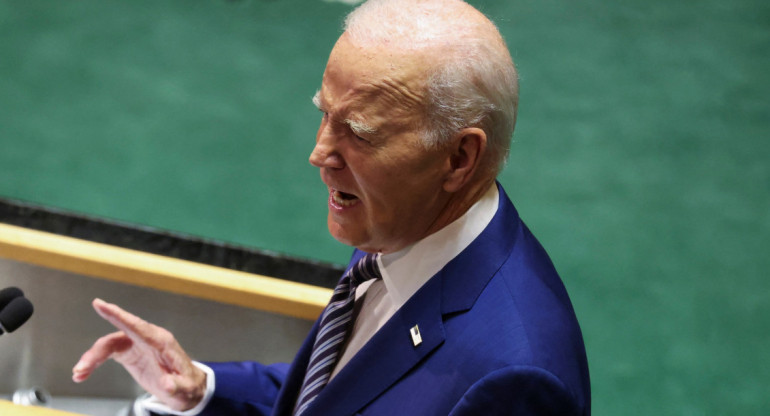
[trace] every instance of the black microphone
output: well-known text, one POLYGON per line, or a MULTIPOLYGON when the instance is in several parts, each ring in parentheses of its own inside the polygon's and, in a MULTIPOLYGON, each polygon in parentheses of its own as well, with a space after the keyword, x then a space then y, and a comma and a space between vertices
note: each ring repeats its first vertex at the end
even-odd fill
POLYGON ((12 300, 18 297, 24 296, 23 291, 18 288, 14 287, 9 287, 4 289, 0 290, 0 311, 2 311, 8 303, 12 300))
POLYGON ((16 330, 28 320, 32 314, 34 309, 31 302, 27 298, 20 296, 11 300, 0 312, 0 335, 6 332, 10 333, 16 330))

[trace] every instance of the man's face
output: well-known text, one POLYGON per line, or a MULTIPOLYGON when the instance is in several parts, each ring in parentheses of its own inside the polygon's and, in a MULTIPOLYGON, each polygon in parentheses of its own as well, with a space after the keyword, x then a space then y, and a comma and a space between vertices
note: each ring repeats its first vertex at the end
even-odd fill
POLYGON ((365 49, 352 44, 343 35, 332 51, 324 75, 321 89, 314 100, 324 114, 316 138, 316 145, 310 157, 310 163, 319 168, 322 180, 329 187, 328 220, 329 231, 337 240, 368 252, 393 252, 410 245, 440 228, 437 220, 447 205, 447 194, 441 189, 450 161, 445 149, 426 150, 420 141, 423 120, 424 84, 424 59, 390 53, 383 49, 365 49))

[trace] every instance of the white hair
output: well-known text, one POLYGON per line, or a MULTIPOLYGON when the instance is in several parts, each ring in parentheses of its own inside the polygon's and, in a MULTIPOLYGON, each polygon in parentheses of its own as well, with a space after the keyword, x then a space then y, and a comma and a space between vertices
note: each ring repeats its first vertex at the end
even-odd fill
POLYGON ((518 102, 518 76, 506 45, 495 25, 473 7, 460 0, 369 0, 350 13, 346 19, 344 29, 349 39, 356 44, 394 48, 405 52, 428 53, 434 63, 431 68, 426 68, 427 82, 426 124, 424 141, 427 146, 437 146, 449 140, 453 134, 466 127, 480 127, 487 135, 491 167, 495 173, 499 172, 507 157, 515 125, 518 102))

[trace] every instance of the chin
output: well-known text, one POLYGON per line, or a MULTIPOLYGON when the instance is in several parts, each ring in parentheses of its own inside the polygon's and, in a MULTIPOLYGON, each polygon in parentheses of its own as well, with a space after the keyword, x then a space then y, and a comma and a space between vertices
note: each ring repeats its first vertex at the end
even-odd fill
POLYGON ((332 237, 339 242, 346 245, 357 248, 359 250, 369 253, 379 252, 380 249, 371 244, 370 238, 363 233, 362 230, 351 230, 344 227, 330 219, 328 223, 328 229, 332 237))
POLYGON ((328 230, 332 237, 339 242, 346 245, 350 246, 357 247, 357 243, 359 239, 355 239, 354 235, 351 235, 350 230, 346 230, 343 226, 333 220, 330 215, 330 217, 328 220, 328 230))

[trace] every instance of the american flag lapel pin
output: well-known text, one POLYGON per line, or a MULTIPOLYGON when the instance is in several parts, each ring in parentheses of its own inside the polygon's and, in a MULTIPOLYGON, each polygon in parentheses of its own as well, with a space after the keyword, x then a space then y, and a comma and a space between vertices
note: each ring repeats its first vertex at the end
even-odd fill
POLYGON ((418 325, 414 325, 410 330, 410 334, 414 345, 416 347, 422 343, 422 339, 420 333, 418 325))

